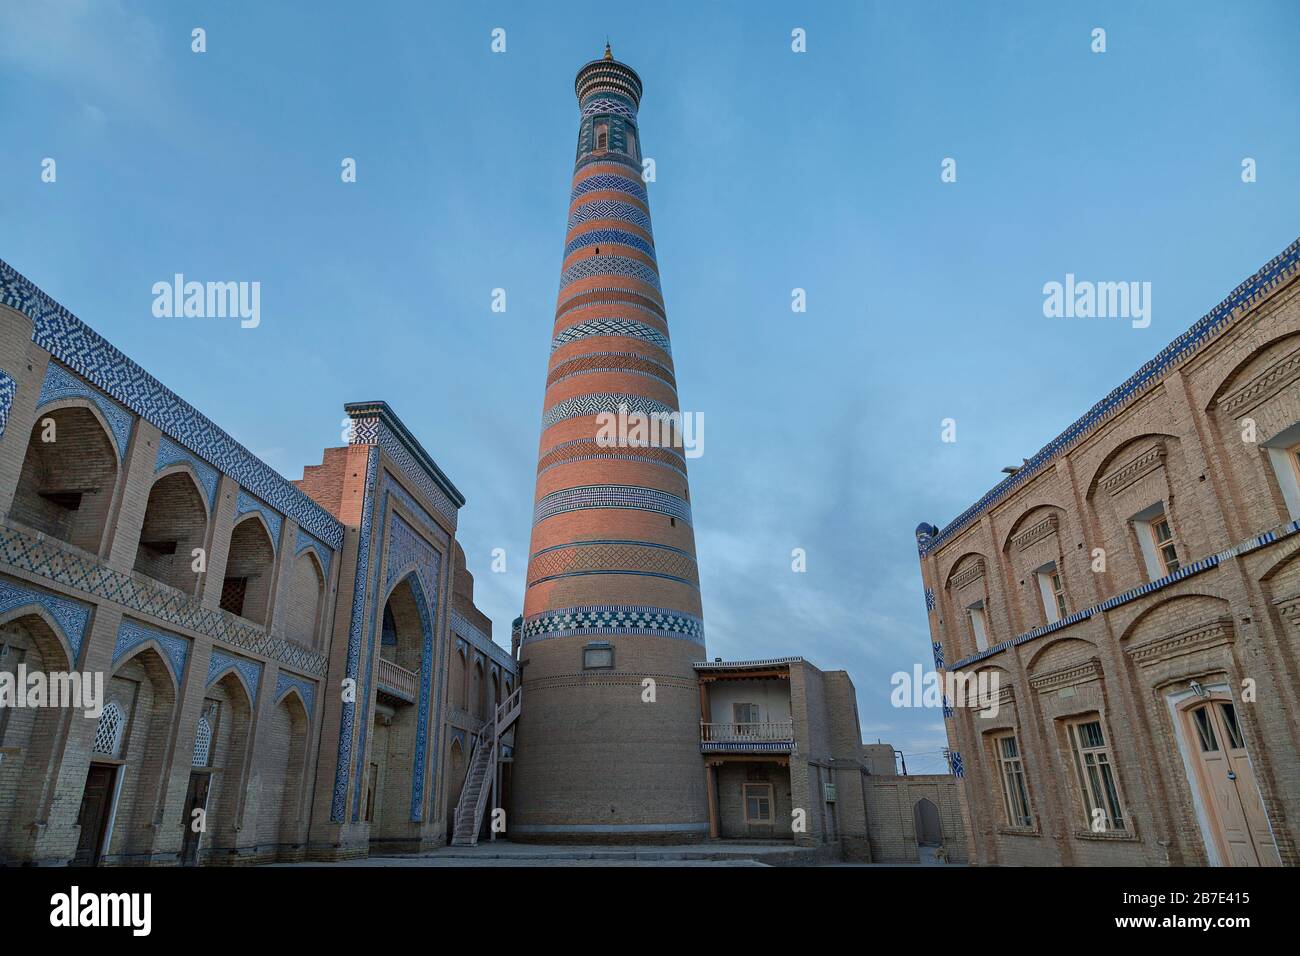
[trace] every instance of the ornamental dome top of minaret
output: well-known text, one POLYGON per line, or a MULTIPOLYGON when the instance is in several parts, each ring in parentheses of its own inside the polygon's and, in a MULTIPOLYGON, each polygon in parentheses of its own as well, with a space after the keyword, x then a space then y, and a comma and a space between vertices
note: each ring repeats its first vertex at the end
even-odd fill
POLYGON ((602 58, 587 62, 579 71, 575 80, 575 91, 580 105, 584 105, 595 97, 606 97, 612 95, 628 101, 634 110, 638 107, 642 91, 642 81, 634 69, 614 59, 611 46, 607 41, 602 58))

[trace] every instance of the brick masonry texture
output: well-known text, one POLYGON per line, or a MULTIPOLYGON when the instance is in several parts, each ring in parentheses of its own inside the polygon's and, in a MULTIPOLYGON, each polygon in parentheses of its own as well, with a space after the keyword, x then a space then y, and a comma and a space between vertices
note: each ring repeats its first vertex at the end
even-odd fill
POLYGON ((958 706, 947 721, 949 742, 962 764, 961 796, 974 863, 1154 865, 1296 864, 1300 794, 1297 608, 1300 604, 1300 502, 1292 428, 1300 422, 1300 288, 1296 281, 1300 241, 1282 253, 1028 464, 942 531, 923 526, 918 532, 932 640, 949 669, 998 675, 1003 703, 995 719, 958 706), (1094 830, 1069 728, 1077 721, 1099 721, 1123 812, 1124 826, 1094 830), (1241 725, 1235 797, 1213 795, 1221 772, 1202 763, 1191 711, 1219 706, 1226 703, 1241 725), (1031 812, 1029 824, 1009 818, 995 747, 1007 733, 1017 736, 1031 812), (1179 569, 1162 564, 1149 522, 1154 510, 1168 522, 1179 569), (1038 574, 1055 567, 1063 584, 1065 617, 1045 603, 1038 574), (977 647, 966 609, 983 603, 989 648, 977 647))
MULTIPOLYGON (((6 298, 37 313, 0 305, 0 364, 6 377, 0 450, 0 669, 101 673, 106 681, 106 719, 94 720, 73 709, 0 710, 0 863, 164 865, 190 861, 213 865, 356 857, 376 851, 412 851, 445 843, 463 777, 464 749, 494 704, 518 685, 518 669, 511 655, 491 641, 491 624, 473 605, 472 584, 455 538, 455 511, 464 500, 386 406, 371 403, 347 407, 356 424, 352 445, 328 450, 299 482, 287 483, 247 456, 232 475, 206 457, 224 441, 227 457, 239 446, 166 390, 156 390, 147 417, 66 365, 68 347, 53 355, 42 345, 42 324, 52 314, 67 326, 77 320, 15 274, 6 272, 6 298), (417 691, 412 700, 395 697, 382 677, 405 670, 417 691), (201 834, 186 830, 196 806, 207 812, 201 834), (347 677, 359 685, 347 704, 339 690, 347 677), (172 426, 183 418, 196 422, 194 434, 172 426)), ((130 362, 92 333, 80 363, 114 382, 111 362, 130 362)), ((128 373, 148 385, 147 372, 128 364, 128 373)))

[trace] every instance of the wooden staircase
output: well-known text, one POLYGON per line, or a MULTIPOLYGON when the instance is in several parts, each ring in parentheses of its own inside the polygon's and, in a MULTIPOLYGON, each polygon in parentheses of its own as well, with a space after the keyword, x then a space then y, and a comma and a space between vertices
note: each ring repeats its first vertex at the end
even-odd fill
POLYGON ((500 797, 501 738, 513 725, 521 712, 522 690, 520 685, 508 699, 497 706, 492 716, 475 737, 466 779, 455 812, 455 821, 452 846, 476 846, 490 797, 500 797))

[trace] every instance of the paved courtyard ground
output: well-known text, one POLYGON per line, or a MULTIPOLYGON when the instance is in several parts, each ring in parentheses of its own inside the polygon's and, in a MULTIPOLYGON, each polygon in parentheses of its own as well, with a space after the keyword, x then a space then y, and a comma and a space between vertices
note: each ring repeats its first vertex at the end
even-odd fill
MULTIPOLYGON (((812 866, 891 865, 887 864, 848 864, 824 859, 817 848, 794 847, 789 844, 710 842, 676 846, 556 846, 513 843, 502 841, 485 841, 474 847, 443 847, 418 856, 390 856, 332 863, 278 864, 283 865, 358 867, 539 867, 574 866, 587 867, 812 866)), ((907 865, 941 865, 931 859, 924 863, 907 865)))

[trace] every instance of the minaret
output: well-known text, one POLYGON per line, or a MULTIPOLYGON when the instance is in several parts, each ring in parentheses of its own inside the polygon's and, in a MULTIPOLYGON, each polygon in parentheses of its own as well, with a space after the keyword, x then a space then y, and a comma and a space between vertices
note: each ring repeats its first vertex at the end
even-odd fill
POLYGON ((604 56, 579 70, 575 84, 581 119, 543 415, 522 634, 523 710, 515 753, 509 833, 513 839, 579 842, 684 842, 708 835, 699 735, 700 697, 693 662, 704 659, 703 627, 685 459, 682 447, 612 444, 601 435, 602 415, 675 414, 679 405, 642 165, 637 114, 643 86, 635 70, 615 60, 607 43, 604 56))

